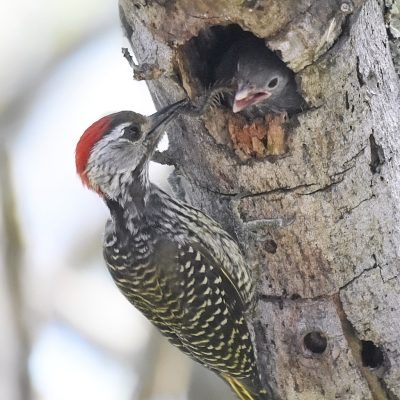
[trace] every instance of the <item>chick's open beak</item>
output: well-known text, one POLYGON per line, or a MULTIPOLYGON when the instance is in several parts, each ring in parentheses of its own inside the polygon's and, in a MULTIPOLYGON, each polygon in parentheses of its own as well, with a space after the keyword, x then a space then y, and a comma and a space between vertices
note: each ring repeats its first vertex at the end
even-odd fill
POLYGON ((258 91, 257 89, 242 87, 244 88, 239 88, 235 95, 232 111, 236 113, 242 110, 251 105, 256 104, 265 100, 271 96, 271 93, 265 90, 258 91))

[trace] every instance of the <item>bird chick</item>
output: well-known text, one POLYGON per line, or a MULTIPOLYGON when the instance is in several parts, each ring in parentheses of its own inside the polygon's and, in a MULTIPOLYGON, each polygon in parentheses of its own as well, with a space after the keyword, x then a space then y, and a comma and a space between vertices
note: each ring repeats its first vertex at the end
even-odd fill
POLYGON ((268 112, 280 113, 285 112, 292 113, 300 111, 304 108, 305 102, 297 90, 294 74, 277 55, 267 48, 262 40, 255 38, 248 38, 233 43, 223 56, 215 71, 214 78, 217 86, 226 84, 234 87, 235 94, 227 99, 234 113, 240 112, 250 118, 256 118, 264 116, 268 112))

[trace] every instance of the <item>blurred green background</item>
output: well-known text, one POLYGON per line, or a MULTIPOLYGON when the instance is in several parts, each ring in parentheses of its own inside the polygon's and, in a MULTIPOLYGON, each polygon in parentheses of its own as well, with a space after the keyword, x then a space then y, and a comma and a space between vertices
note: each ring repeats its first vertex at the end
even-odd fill
MULTIPOLYGON (((75 144, 83 131, 98 118, 110 112, 126 109, 148 114, 155 110, 145 84, 133 81, 130 68, 121 55, 121 47, 127 45, 120 30, 117 1, 96 0, 57 2, 48 0, 11 2, 0 2, 2 21, 0 28, 1 67, 0 72, 0 327, 0 398, 10 400, 100 400, 173 399, 208 400, 233 399, 232 394, 220 380, 173 349, 121 295, 111 280, 102 259, 102 232, 107 213, 106 208, 96 195, 83 188, 75 174, 74 157, 75 144)), ((151 179, 168 190, 166 178, 170 170, 153 164, 151 172, 151 179)))

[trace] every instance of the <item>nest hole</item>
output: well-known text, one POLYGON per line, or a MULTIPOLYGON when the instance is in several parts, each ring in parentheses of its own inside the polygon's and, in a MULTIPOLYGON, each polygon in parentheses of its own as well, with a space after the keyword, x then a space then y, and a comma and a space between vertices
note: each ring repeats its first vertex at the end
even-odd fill
MULTIPOLYGON (((268 100, 272 106, 270 110, 262 107, 262 100, 258 102, 254 100, 259 94, 261 99, 268 99, 269 93, 266 98, 262 87, 260 93, 256 93, 249 97, 247 106, 242 104, 240 110, 233 112, 233 94, 226 94, 219 99, 224 111, 213 116, 210 132, 219 141, 221 136, 221 131, 227 132, 223 142, 229 142, 225 139, 229 138, 238 157, 243 161, 253 158, 271 156, 281 156, 287 152, 286 129, 291 129, 293 125, 288 124, 287 117, 298 113, 297 108, 303 110, 302 102, 296 95, 284 93, 288 98, 280 102, 278 96, 272 101, 268 100)), ((238 59, 237 55, 244 40, 250 40, 250 46, 254 43, 256 50, 259 46, 268 47, 265 40, 256 36, 251 32, 243 30, 238 24, 208 26, 201 30, 198 35, 187 41, 178 51, 176 65, 182 84, 191 99, 195 99, 213 87, 227 87, 235 91, 235 82, 231 80, 236 74, 238 59), (238 46, 231 49, 237 42, 238 46)), ((268 87, 273 88, 278 84, 278 77, 269 82, 268 87)), ((274 253, 276 249, 276 244, 272 242, 267 251, 274 253)))
POLYGON ((367 341, 361 340, 361 356, 362 362, 364 367, 368 367, 373 369, 378 368, 383 365, 384 361, 384 355, 382 350, 371 341, 367 341))
MULTIPOLYGON (((181 49, 179 59, 183 62, 178 69, 180 74, 181 81, 187 83, 190 87, 189 92, 196 96, 202 93, 206 90, 221 82, 221 72, 229 78, 234 75, 236 69, 237 61, 235 52, 227 53, 231 46, 238 42, 245 40, 251 40, 255 45, 268 47, 265 40, 254 35, 252 32, 243 30, 239 24, 230 24, 228 25, 216 25, 204 28, 200 30, 198 36, 193 37, 184 44, 181 49), (232 63, 224 61, 222 70, 218 70, 224 57, 232 57, 232 63)), ((268 86, 271 88, 278 83, 277 79, 272 79, 268 86)), ((273 51, 277 58, 281 59, 280 55, 273 51)), ((303 106, 303 109, 307 108, 305 102, 303 106)))
POLYGON ((218 25, 205 28, 200 31, 198 36, 192 38, 184 45, 184 54, 187 64, 187 68, 195 82, 199 84, 198 90, 210 88, 215 82, 215 69, 219 65, 224 54, 235 42, 245 39, 253 38, 255 40, 265 43, 263 40, 257 37, 252 33, 248 31, 244 31, 238 24, 231 24, 226 26, 218 25))
POLYGON ((189 77, 192 87, 197 94, 213 86, 218 80, 216 77, 216 71, 227 51, 234 43, 247 39, 252 40, 266 46, 265 40, 258 37, 251 32, 243 30, 239 24, 230 24, 228 25, 215 25, 202 29, 197 36, 191 38, 183 47, 183 58, 185 61, 185 72, 189 77))

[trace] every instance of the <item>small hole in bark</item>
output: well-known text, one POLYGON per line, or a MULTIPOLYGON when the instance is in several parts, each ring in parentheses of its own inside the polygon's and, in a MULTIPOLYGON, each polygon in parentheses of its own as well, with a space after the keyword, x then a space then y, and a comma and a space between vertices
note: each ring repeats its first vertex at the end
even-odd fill
POLYGON ((384 356, 382 350, 371 341, 361 341, 362 348, 361 349, 361 355, 363 366, 371 368, 378 368, 383 364, 384 360, 384 356))
POLYGON ((321 354, 326 350, 327 346, 327 339, 323 333, 316 331, 312 331, 314 332, 310 332, 304 336, 303 342, 306 349, 312 353, 317 354, 321 354))
POLYGON ((265 242, 265 249, 268 253, 273 254, 275 254, 278 246, 277 247, 277 243, 274 240, 270 239, 265 242))

